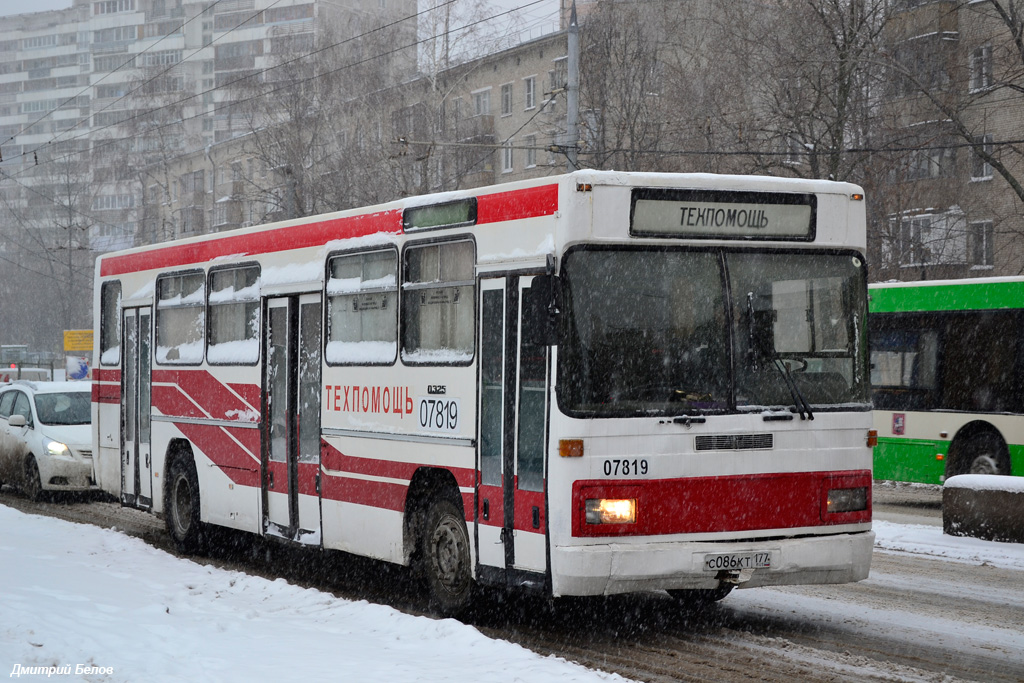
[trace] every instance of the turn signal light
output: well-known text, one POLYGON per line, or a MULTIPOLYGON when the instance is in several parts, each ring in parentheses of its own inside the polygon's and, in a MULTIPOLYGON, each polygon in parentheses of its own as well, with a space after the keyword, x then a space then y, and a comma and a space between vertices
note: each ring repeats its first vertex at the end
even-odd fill
POLYGON ((584 445, 582 439, 563 439, 559 441, 559 453, 560 457, 582 457, 584 454, 584 445))
POLYGON ((874 429, 869 429, 867 435, 867 447, 874 448, 878 443, 878 432, 874 429))
POLYGON ((586 499, 586 523, 591 524, 631 524, 636 522, 636 499, 586 499))

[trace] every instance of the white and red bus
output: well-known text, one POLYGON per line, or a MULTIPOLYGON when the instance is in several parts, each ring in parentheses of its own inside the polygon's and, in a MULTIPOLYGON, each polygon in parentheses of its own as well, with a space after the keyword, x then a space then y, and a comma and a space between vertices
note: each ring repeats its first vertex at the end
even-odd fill
POLYGON ((844 183, 758 177, 580 171, 573 174, 397 201, 387 204, 103 254, 96 263, 95 476, 121 503, 163 515, 173 540, 186 552, 201 547, 208 524, 420 568, 439 612, 464 608, 476 584, 531 587, 555 597, 663 589, 694 602, 721 598, 734 586, 851 582, 867 577, 872 549, 864 205, 860 188, 844 183))

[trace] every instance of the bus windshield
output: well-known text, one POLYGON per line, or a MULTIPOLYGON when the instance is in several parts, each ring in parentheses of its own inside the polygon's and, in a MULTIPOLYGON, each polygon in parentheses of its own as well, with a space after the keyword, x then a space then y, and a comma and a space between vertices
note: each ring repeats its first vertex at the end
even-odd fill
POLYGON ((558 402, 567 414, 584 417, 641 416, 672 416, 806 407, 821 410, 844 408, 869 409, 866 376, 866 283, 863 265, 858 255, 801 251, 754 251, 583 248, 571 251, 564 260, 563 326, 559 345, 558 402))

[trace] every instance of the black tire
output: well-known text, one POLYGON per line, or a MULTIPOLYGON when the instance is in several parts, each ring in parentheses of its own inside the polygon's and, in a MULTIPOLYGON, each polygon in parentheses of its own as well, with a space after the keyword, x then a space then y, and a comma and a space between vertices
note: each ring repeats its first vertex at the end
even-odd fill
POLYGON ((669 595, 673 597, 683 605, 690 608, 700 609, 723 599, 732 592, 735 586, 729 583, 720 583, 718 587, 713 589, 690 589, 668 590, 669 595))
POLYGON ((168 532, 177 550, 185 554, 193 554, 202 551, 204 537, 203 526, 200 520, 200 498, 198 480, 193 462, 189 458, 179 457, 173 460, 170 469, 169 486, 165 506, 165 519, 168 532))
POLYGON ((984 432, 973 435, 959 447, 957 457, 954 463, 956 470, 950 475, 963 474, 977 474, 1010 475, 1010 469, 1008 455, 1002 441, 996 434, 989 432, 984 432))
POLYGON ((458 507, 448 500, 434 500, 428 508, 420 539, 420 569, 427 584, 432 610, 443 616, 458 616, 466 611, 472 600, 474 584, 472 573, 470 550, 470 538, 463 518, 458 507))
POLYGON ((30 455, 26 460, 25 467, 25 474, 23 490, 27 497, 33 501, 40 501, 44 494, 39 470, 35 457, 30 455))

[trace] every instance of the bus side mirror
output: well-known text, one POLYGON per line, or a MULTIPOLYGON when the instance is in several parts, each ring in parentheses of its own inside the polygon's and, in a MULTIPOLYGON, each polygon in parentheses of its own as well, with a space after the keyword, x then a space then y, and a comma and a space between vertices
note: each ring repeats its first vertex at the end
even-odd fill
POLYGON ((557 275, 539 275, 533 278, 530 289, 523 289, 523 318, 524 328, 523 333, 528 343, 544 346, 558 345, 562 299, 561 282, 557 275))

